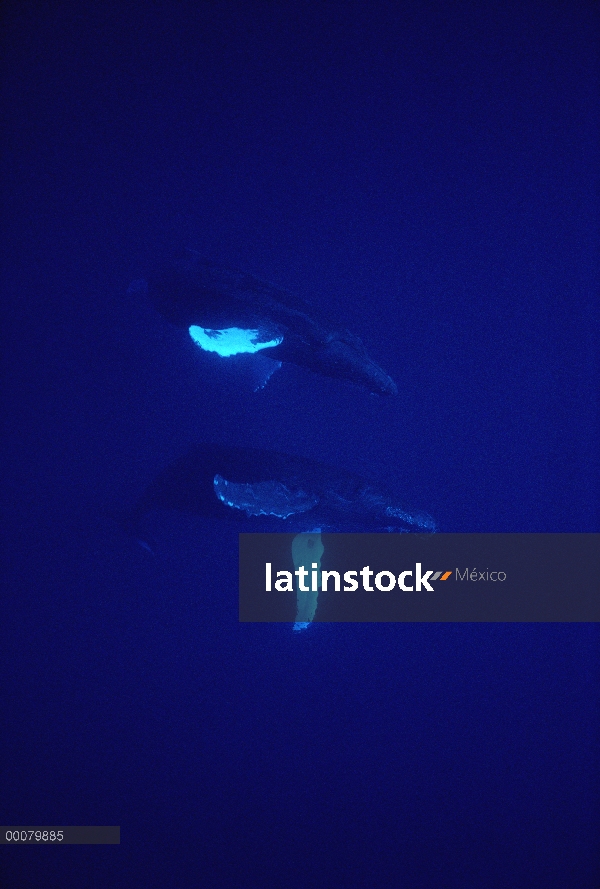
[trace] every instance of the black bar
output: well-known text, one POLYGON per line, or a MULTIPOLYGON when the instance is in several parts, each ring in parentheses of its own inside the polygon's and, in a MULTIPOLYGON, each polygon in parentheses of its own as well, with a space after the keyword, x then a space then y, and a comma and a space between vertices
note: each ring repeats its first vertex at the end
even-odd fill
POLYGON ((43 826, 39 827, 21 826, 5 826, 0 828, 0 844, 9 845, 50 845, 54 846, 76 844, 120 844, 120 826, 43 826))
MULTIPOLYGON (((371 570, 370 590, 361 581, 355 590, 341 582, 337 592, 329 579, 327 589, 319 591, 314 622, 600 622, 600 535, 592 533, 416 534, 335 534, 321 533, 322 551, 320 571, 359 572, 366 566, 371 570), (429 583, 421 583, 421 575, 429 572, 429 583), (374 577, 380 572, 379 589, 375 588, 374 577)), ((252 622, 294 622, 298 595, 286 585, 295 570, 292 558, 293 534, 240 534, 240 620, 252 622), (279 571, 284 579, 275 587, 279 571)))

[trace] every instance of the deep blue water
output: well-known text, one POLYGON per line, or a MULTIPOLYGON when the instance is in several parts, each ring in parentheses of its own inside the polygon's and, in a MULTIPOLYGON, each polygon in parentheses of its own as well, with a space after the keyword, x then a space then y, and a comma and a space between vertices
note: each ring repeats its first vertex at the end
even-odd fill
POLYGON ((548 3, 76 3, 5 3, 3 38, 3 338, 4 342, 3 535, 0 808, 4 824, 120 824, 121 846, 1 849, 0 889, 95 889, 99 887, 394 887, 413 889, 596 889, 600 885, 599 638, 596 625, 316 625, 297 635, 290 626, 237 624, 237 534, 200 520, 162 514, 151 519, 160 550, 154 559, 102 516, 104 508, 130 505, 158 470, 202 438, 290 451, 382 477, 447 531, 600 531, 598 386, 599 6, 592 2, 548 3), (283 287, 321 306, 362 337, 371 355, 397 380, 400 396, 384 399, 285 365, 259 394, 163 320, 128 284, 182 245, 283 287))

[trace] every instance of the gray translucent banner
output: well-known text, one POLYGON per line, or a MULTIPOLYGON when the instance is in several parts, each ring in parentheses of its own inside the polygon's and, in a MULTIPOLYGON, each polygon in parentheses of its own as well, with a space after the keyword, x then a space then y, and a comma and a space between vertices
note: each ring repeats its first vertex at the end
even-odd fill
POLYGON ((240 581, 239 620, 245 622, 302 622, 295 625, 303 628, 311 622, 591 622, 600 621, 600 534, 330 534, 314 532, 305 535, 283 534, 239 534, 240 581))
POLYGON ((36 827, 24 826, 5 826, 0 828, 0 844, 13 845, 58 845, 81 844, 120 844, 120 826, 41 826, 36 827))

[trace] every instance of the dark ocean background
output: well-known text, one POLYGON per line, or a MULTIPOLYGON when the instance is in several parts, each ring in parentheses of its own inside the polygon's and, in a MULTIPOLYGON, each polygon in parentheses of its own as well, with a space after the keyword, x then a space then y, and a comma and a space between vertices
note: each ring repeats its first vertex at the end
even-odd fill
POLYGON ((320 624, 295 634, 289 625, 237 624, 237 534, 199 519, 158 513, 150 522, 160 550, 154 558, 103 516, 104 509, 129 506, 158 471, 201 439, 285 450, 378 476, 447 532, 599 532, 598 313, 599 5, 591 2, 137 3, 12 2, 2 10, 2 283, 4 356, 2 470, 3 544, 0 695, 0 819, 4 825, 121 825, 121 845, 1 849, 0 889, 186 889, 194 887, 395 887, 411 889, 594 889, 600 885, 599 632, 593 624, 320 624), (163 320, 128 284, 183 246, 276 284, 320 306, 362 337, 369 352, 398 382, 399 397, 382 398, 287 365, 258 394, 163 320))

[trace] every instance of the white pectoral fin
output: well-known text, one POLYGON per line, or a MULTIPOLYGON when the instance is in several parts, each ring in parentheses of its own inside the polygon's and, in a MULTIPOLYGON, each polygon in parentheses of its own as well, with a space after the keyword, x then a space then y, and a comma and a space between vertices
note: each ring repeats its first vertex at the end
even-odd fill
POLYGON ((295 583, 297 598, 297 610, 294 630, 298 631, 305 628, 312 622, 317 609, 321 572, 321 558, 324 551, 320 533, 304 533, 296 536, 292 543, 292 555, 295 571, 304 568, 307 573, 304 577, 302 585, 300 576, 295 574, 295 583), (313 583, 313 572, 316 572, 316 583, 313 583))
POLYGON ((314 618, 318 602, 318 592, 302 592, 297 589, 297 604, 296 623, 304 623, 309 624, 314 618))
POLYGON ((307 493, 298 488, 294 490, 277 481, 268 481, 249 483, 238 483, 229 481, 219 474, 215 474, 213 481, 214 492, 220 501, 230 508, 244 510, 248 516, 270 515, 285 519, 292 515, 309 511, 317 505, 319 497, 307 493))
POLYGON ((221 358, 227 359, 227 364, 233 368, 248 374, 253 392, 261 391, 275 371, 281 367, 281 361, 263 354, 262 350, 275 348, 283 342, 283 335, 277 327, 272 325, 255 328, 234 328, 212 329, 194 325, 189 327, 190 338, 202 351, 218 355, 221 358))

